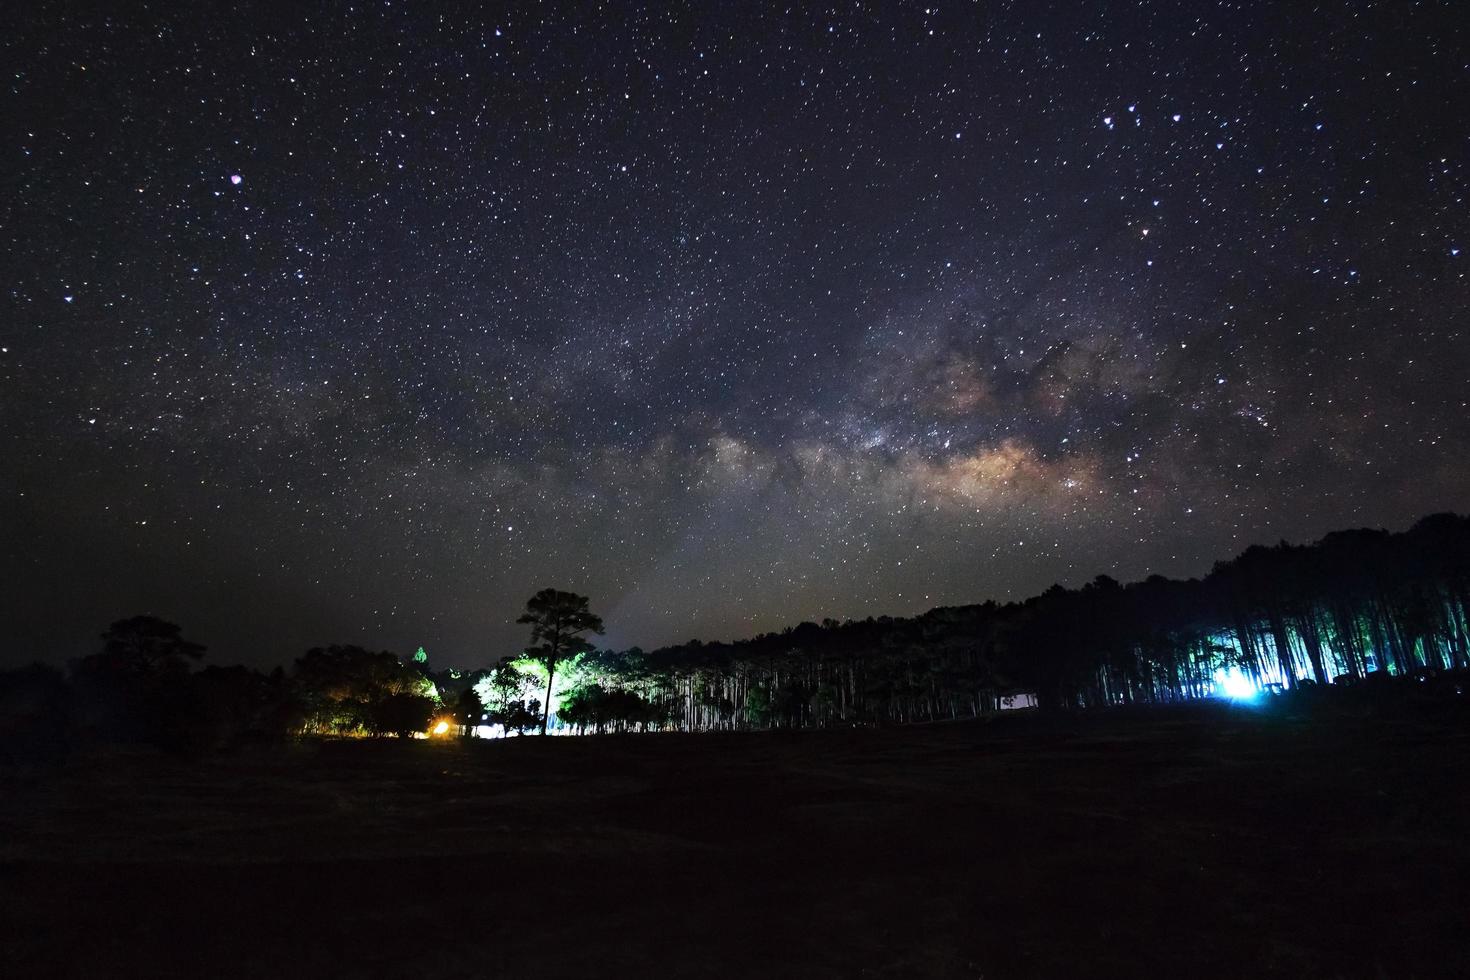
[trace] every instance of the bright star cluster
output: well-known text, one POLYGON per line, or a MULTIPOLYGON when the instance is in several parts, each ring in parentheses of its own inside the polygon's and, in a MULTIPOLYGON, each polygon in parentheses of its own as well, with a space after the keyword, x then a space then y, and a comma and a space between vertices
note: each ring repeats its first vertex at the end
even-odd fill
POLYGON ((76 657, 109 620, 146 611, 179 621, 219 659, 275 664, 323 642, 430 651, 440 665, 489 663, 523 642, 515 612, 538 587, 588 593, 617 647, 742 636, 804 620, 890 614, 1033 593, 1056 581, 1198 574, 1247 545, 1363 524, 1402 527, 1428 511, 1470 508, 1470 213, 1466 171, 1470 33, 1454 2, 1450 3, 945 5, 523 4, 477 14, 402 3, 27 7, 6 30, 0 103, 0 268, 5 269, 0 339, 0 528, 6 661, 76 657))

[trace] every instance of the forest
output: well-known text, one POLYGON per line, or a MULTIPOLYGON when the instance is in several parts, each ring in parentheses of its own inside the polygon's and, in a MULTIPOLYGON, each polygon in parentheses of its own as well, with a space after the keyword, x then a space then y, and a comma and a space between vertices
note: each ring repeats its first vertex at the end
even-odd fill
POLYGON ((575 734, 639 731, 722 731, 870 726, 974 718, 998 711, 1005 698, 1021 693, 1043 711, 1227 697, 1249 699, 1278 693, 1406 683, 1462 694, 1470 657, 1470 517, 1436 513, 1401 533, 1365 529, 1338 531, 1307 545, 1254 546, 1195 580, 1155 577, 1125 585, 1103 575, 1079 588, 1053 587, 1024 601, 937 608, 916 617, 810 622, 736 642, 692 642, 651 651, 597 649, 591 639, 603 630, 586 597, 546 588, 526 603, 527 648, 475 670, 436 669, 423 649, 408 657, 344 645, 315 648, 268 673, 241 666, 199 666, 207 652, 177 625, 148 615, 118 620, 102 634, 98 649, 61 669, 40 664, 0 674, 0 744, 21 757, 63 752, 75 741, 141 742, 176 748, 206 748, 290 736, 499 737, 533 732, 575 734))

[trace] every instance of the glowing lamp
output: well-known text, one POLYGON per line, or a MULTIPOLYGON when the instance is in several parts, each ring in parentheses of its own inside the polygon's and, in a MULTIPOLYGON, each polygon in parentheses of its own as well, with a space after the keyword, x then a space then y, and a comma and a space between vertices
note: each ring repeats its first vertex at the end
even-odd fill
POLYGON ((447 733, 449 728, 449 722, 442 720, 433 725, 432 732, 435 735, 443 735, 447 733))
POLYGON ((1215 682, 1220 694, 1227 699, 1238 701, 1248 701, 1253 700, 1258 696, 1259 691, 1255 683, 1238 668, 1233 667, 1228 670, 1220 669, 1215 670, 1215 682))

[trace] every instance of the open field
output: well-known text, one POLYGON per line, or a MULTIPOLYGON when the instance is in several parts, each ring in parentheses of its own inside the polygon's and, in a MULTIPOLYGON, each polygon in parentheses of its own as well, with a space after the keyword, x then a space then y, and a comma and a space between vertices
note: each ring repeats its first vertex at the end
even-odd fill
POLYGON ((0 973, 7 976, 638 977, 1470 976, 1470 840, 1470 726, 1460 711, 1427 716, 1300 716, 1212 706, 880 730, 728 735, 659 735, 438 744, 421 742, 306 743, 195 762, 138 754, 80 755, 54 774, 6 776, 0 806, 0 973))

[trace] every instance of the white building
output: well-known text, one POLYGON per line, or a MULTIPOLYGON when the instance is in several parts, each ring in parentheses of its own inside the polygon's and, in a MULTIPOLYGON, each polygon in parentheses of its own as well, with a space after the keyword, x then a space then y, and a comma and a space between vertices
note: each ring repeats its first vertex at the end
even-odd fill
POLYGON ((1038 707, 1039 702, 1036 694, 1032 692, 1013 692, 1001 696, 998 700, 999 710, 1018 710, 1038 707))

